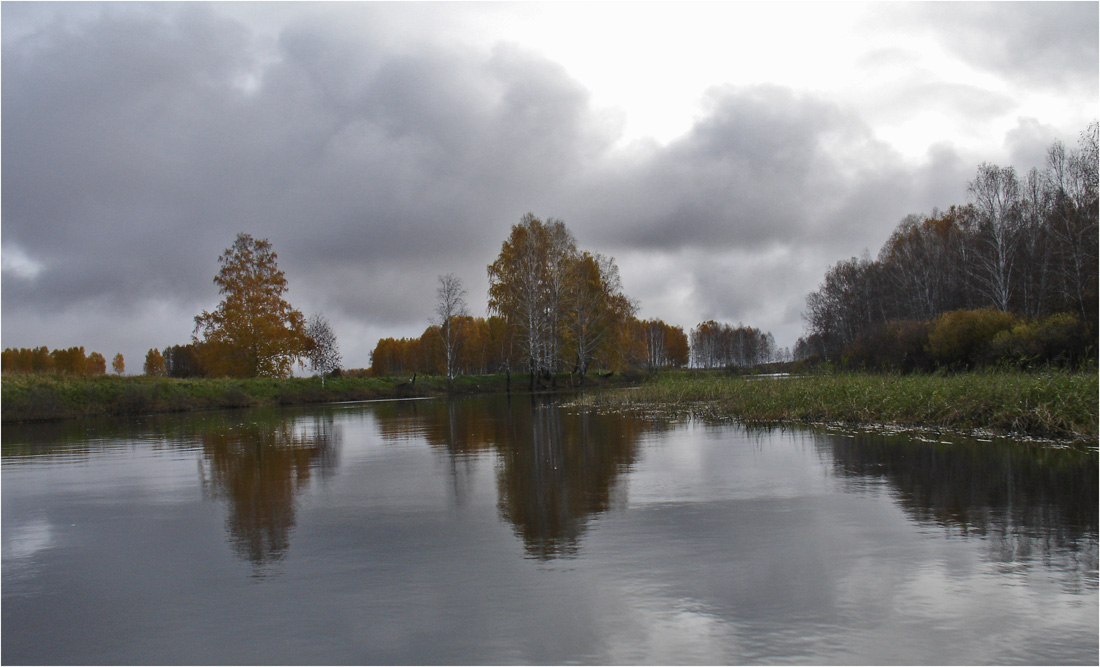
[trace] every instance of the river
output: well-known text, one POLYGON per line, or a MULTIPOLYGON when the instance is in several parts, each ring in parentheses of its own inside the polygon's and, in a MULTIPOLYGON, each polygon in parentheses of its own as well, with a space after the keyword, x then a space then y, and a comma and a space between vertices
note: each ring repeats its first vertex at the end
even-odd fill
POLYGON ((4 664, 944 664, 1098 664, 1098 452, 1029 443, 788 428, 764 429, 584 412, 541 398, 519 396, 377 402, 4 426, 2 434, 2 660, 4 664))

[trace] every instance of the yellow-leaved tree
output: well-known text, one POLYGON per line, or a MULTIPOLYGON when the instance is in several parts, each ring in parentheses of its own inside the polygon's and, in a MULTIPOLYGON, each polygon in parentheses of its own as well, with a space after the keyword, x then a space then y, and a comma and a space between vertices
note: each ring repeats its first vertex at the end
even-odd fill
POLYGON ((195 343, 202 334, 205 367, 211 375, 240 377, 285 376, 290 373, 293 363, 305 355, 310 346, 303 315, 282 297, 288 288, 284 273, 277 268, 277 256, 268 240, 241 233, 232 246, 219 257, 220 269, 214 280, 224 298, 216 309, 196 316, 195 343))

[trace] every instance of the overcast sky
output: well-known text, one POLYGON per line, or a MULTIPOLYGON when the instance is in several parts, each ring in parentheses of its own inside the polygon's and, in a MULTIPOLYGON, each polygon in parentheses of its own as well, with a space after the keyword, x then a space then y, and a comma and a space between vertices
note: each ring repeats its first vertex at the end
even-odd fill
POLYGON ((614 257, 642 318, 659 317, 686 330, 707 319, 758 326, 789 347, 802 332, 804 300, 835 261, 878 250, 903 216, 967 202, 966 186, 981 162, 1041 168, 1045 150, 1056 138, 1075 148, 1079 133, 1098 116, 1098 3, 672 3, 183 3, 2 3, 2 346, 70 346, 125 356, 129 372, 139 372, 146 349, 190 342, 196 313, 217 307, 217 257, 241 231, 272 242, 289 282, 288 300, 305 314, 324 313, 334 326, 347 368, 368 367, 370 351, 381 336, 418 336, 429 323, 439 274, 455 273, 466 283, 471 314, 485 315, 488 266, 523 213, 564 219, 582 248, 614 257))

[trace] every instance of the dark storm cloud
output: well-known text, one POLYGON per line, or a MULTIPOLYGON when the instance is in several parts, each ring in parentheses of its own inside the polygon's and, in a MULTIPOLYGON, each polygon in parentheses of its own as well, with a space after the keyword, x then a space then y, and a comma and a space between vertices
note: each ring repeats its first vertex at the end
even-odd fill
MULTIPOLYGON (((100 295, 124 298, 207 294, 216 256, 239 230, 271 238, 287 267, 305 275, 358 267, 369 277, 372 264, 411 263, 399 276, 406 282, 445 268, 446 258, 477 251, 482 265, 505 226, 561 183, 586 150, 604 140, 587 115, 587 94, 557 66, 503 46, 487 56, 439 51, 385 57, 371 50, 370 39, 353 42, 310 28, 289 28, 267 55, 243 26, 217 17, 204 5, 159 13, 107 11, 75 32, 57 25, 4 46, 4 160, 11 166, 4 180, 4 238, 45 266, 40 277, 11 291, 13 301, 34 297, 36 306, 59 307, 100 295)), ((360 293, 378 292, 376 280, 367 280, 360 293)))
MULTIPOLYGON (((924 164, 913 166, 880 141, 859 114, 836 100, 775 86, 715 87, 691 130, 672 142, 619 145, 621 119, 594 107, 589 92, 556 62, 509 43, 479 49, 433 39, 428 29, 413 45, 394 37, 381 5, 354 5, 346 15, 329 7, 303 19, 287 14, 273 23, 233 18, 216 3, 43 6, 5 3, 2 74, 4 298, 5 345, 37 345, 46 312, 72 328, 72 344, 111 337, 110 322, 154 310, 174 328, 146 345, 182 342, 190 335, 190 317, 218 301, 212 282, 219 254, 240 231, 271 240, 291 284, 291 301, 308 313, 323 309, 340 332, 371 326, 401 335, 418 335, 432 310, 437 275, 454 272, 466 282, 473 311, 484 306, 485 271, 511 226, 526 212, 564 218, 583 247, 619 257, 639 276, 642 257, 666 257, 667 278, 647 277, 645 293, 627 292, 644 303, 676 305, 674 294, 691 293, 684 312, 748 323, 772 311, 787 320, 828 264, 868 248, 873 254, 903 215, 960 202, 974 167, 948 144, 934 147, 924 164), (97 314, 80 332, 81 310, 97 314)), ((1004 101, 990 92, 925 82, 924 98, 991 109, 1004 101)), ((1029 156, 1047 133, 1021 123, 1012 149, 1029 156)), ((1002 43, 1026 45, 1043 62, 1041 41, 1013 33, 1002 43)), ((351 366, 365 365, 374 340, 363 340, 351 366)), ((646 317, 673 317, 650 307, 646 317)))

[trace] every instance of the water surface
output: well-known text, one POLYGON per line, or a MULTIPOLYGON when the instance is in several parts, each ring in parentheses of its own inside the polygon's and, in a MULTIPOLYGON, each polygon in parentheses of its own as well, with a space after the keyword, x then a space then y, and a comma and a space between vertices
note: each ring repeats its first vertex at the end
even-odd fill
POLYGON ((1097 664, 1098 658, 1097 452, 1015 443, 826 432, 800 429, 762 430, 586 413, 518 397, 386 402, 4 427, 2 469, 2 659, 4 663, 474 664, 533 663, 1097 664))

